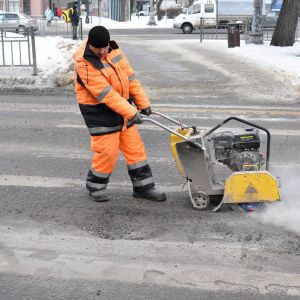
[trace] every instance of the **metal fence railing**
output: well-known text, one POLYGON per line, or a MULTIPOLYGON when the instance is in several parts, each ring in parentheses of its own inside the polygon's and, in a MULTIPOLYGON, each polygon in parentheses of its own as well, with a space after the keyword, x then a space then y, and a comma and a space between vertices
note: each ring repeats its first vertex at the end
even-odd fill
MULTIPOLYGON (((269 41, 271 40, 275 29, 275 27, 271 28, 265 27, 263 27, 263 31, 264 35, 263 34, 264 40, 269 41)), ((295 34, 295 41, 300 41, 300 18, 298 18, 298 22, 295 34)))
POLYGON ((17 34, 10 29, 0 28, 0 67, 33 67, 33 74, 37 76, 37 64, 36 55, 35 38, 35 34, 33 28, 31 28, 28 30, 26 35, 17 34))
POLYGON ((201 18, 200 23, 200 41, 204 40, 205 39, 218 39, 223 40, 228 38, 228 24, 230 23, 234 23, 238 26, 240 33, 240 39, 243 40, 248 40, 248 34, 250 27, 250 23, 251 19, 247 17, 244 17, 237 19, 233 17, 227 17, 226 19, 220 18, 218 20, 218 24, 216 24, 216 19, 207 19, 201 18))
MULTIPOLYGON (((226 18, 226 23, 222 24, 223 19, 219 19, 218 25, 215 24, 210 20, 202 18, 200 21, 200 41, 207 39, 228 39, 228 22, 237 22, 240 32, 240 39, 245 40, 246 44, 249 40, 249 34, 251 31, 251 22, 252 20, 250 16, 249 18, 239 19, 230 18, 226 18), (207 24, 213 24, 208 26, 207 24)), ((273 27, 265 23, 266 24, 262 24, 263 36, 264 41, 271 41, 275 28, 273 23, 273 27)), ((295 41, 300 41, 300 19, 299 17, 297 27, 295 35, 295 41)))
MULTIPOLYGON (((200 31, 200 40, 207 39, 220 39, 220 40, 229 38, 228 37, 228 23, 223 23, 221 22, 217 25, 213 25, 209 26, 203 25, 205 21, 206 20, 201 20, 200 31)), ((237 24, 238 27, 240 32, 240 39, 243 40, 247 40, 248 38, 249 24, 248 20, 240 20, 237 24)), ((237 22, 234 20, 230 21, 233 22, 237 22)))
MULTIPOLYGON (((36 35, 44 36, 48 36, 50 35, 55 36, 60 36, 66 38, 72 38, 73 36, 72 25, 71 23, 67 23, 62 20, 52 20, 50 24, 47 24, 47 20, 43 18, 39 18, 41 19, 37 19, 37 25, 38 29, 36 31, 36 35)), ((77 30, 77 35, 79 39, 83 39, 82 21, 82 17, 80 19, 77 30)))

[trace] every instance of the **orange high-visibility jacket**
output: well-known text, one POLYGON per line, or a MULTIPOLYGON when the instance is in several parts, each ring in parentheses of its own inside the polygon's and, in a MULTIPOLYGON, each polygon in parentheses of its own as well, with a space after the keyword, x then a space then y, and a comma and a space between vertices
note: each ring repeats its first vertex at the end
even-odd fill
POLYGON ((111 40, 109 52, 104 60, 100 60, 89 48, 87 42, 84 42, 74 54, 73 57, 75 61, 75 89, 80 109, 90 133, 92 136, 96 136, 121 131, 125 122, 132 118, 137 113, 137 109, 140 110, 150 106, 150 103, 143 90, 142 86, 136 78, 133 70, 126 58, 124 54, 115 42, 111 40), (130 104, 129 99, 132 99, 137 108, 130 104))

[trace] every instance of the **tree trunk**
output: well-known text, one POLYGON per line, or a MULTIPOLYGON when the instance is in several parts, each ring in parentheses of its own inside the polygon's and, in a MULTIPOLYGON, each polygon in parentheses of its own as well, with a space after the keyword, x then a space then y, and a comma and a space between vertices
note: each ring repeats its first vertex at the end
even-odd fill
POLYGON ((133 14, 136 9, 136 1, 134 0, 130 0, 130 14, 133 14))
POLYGON ((118 21, 123 22, 126 20, 125 15, 126 8, 125 10, 126 4, 126 0, 121 0, 120 3, 120 20, 118 21))
POLYGON ((162 16, 160 8, 163 1, 164 0, 158 0, 156 4, 156 8, 157 16, 158 21, 162 19, 162 16))
POLYGON ((271 46, 293 46, 295 39, 295 35, 297 26, 298 18, 299 4, 300 0, 284 0, 282 6, 277 22, 273 36, 271 42, 271 46))

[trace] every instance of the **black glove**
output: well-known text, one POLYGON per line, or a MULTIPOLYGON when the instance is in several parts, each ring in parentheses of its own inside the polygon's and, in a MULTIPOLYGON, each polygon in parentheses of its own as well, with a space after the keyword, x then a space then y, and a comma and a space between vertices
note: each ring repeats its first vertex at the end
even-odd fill
POLYGON ((141 113, 142 114, 148 116, 152 113, 151 107, 150 106, 146 108, 145 108, 140 111, 141 113))
POLYGON ((128 119, 127 126, 127 127, 131 126, 135 124, 142 124, 143 122, 143 120, 140 114, 138 113, 136 113, 129 121, 128 119))

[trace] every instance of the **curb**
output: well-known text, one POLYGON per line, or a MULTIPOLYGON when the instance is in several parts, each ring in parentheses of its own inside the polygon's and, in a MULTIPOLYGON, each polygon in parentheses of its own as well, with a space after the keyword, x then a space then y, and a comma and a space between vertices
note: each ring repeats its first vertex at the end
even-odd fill
POLYGON ((64 88, 58 87, 42 87, 14 86, 9 86, 11 87, 5 86, 0 86, 0 93, 6 95, 25 95, 46 96, 75 96, 74 88, 73 84, 72 86, 62 87, 64 88))

